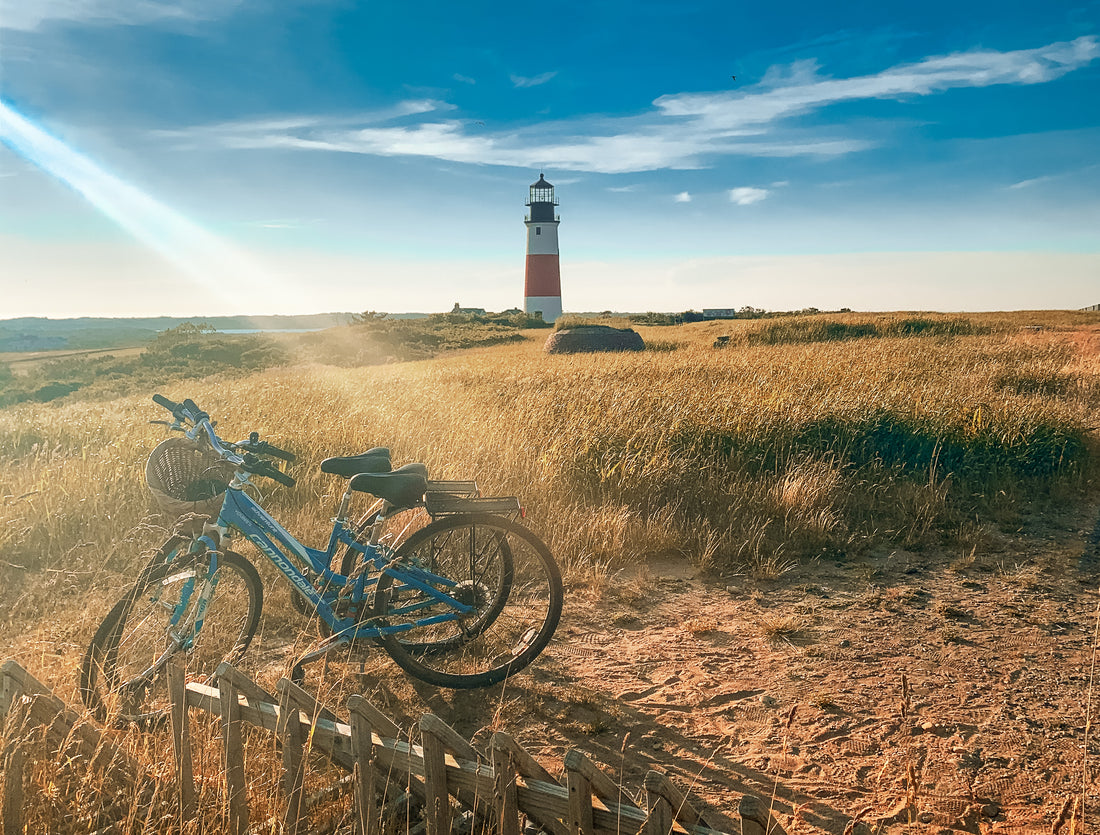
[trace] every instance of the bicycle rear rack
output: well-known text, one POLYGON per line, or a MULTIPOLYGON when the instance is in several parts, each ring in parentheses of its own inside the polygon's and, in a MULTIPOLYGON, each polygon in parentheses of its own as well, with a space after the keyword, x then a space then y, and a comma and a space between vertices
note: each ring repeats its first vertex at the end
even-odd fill
POLYGON ((433 519, 443 516, 473 513, 488 513, 508 516, 513 518, 523 512, 518 497, 482 497, 475 481, 469 480, 448 481, 442 480, 429 480, 425 500, 425 507, 428 513, 433 519))
POLYGON ((502 515, 513 515, 521 512, 521 506, 518 497, 485 497, 453 495, 455 494, 430 492, 426 494, 425 507, 432 519, 442 516, 472 513, 488 513, 502 515))
POLYGON ((449 494, 454 496, 475 497, 479 495, 479 491, 476 481, 470 480, 429 480, 427 483, 427 492, 429 495, 434 494, 449 494))

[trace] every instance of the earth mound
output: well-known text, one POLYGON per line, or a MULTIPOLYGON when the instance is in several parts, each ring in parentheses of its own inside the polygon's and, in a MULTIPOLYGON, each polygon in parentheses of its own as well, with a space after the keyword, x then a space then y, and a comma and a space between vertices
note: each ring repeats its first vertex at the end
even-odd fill
POLYGON ((545 351, 552 354, 612 351, 640 351, 645 349, 645 344, 641 336, 631 328, 620 329, 605 325, 585 325, 556 331, 546 340, 545 351))

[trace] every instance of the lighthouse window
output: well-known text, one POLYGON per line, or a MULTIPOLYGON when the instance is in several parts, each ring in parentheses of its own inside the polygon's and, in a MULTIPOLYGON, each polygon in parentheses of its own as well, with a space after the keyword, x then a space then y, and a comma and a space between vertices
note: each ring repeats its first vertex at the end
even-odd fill
POLYGON ((541 235, 541 227, 536 227, 536 235, 541 235))

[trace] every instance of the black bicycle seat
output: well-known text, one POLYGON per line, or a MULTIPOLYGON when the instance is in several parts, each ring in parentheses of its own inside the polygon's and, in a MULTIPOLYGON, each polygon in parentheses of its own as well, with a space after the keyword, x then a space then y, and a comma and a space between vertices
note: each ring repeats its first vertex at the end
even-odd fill
POLYGON ((320 468, 322 472, 349 478, 361 473, 389 473, 392 468, 389 448, 376 447, 354 456, 328 458, 322 461, 320 468))
POLYGON ((349 489, 359 492, 365 492, 387 501, 400 508, 412 507, 420 504, 427 489, 427 467, 423 464, 408 464, 392 472, 380 473, 360 473, 351 478, 349 489))

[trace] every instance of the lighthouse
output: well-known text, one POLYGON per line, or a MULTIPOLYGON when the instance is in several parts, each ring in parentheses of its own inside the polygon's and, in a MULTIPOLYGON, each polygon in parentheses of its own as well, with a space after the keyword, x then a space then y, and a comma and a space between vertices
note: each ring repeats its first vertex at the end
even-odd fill
POLYGON ((527 238, 524 310, 529 315, 540 311, 545 322, 553 322, 562 314, 558 241, 557 229, 560 221, 553 211, 557 205, 553 187, 540 172, 539 180, 530 186, 529 198, 526 204, 531 210, 525 219, 527 238))

